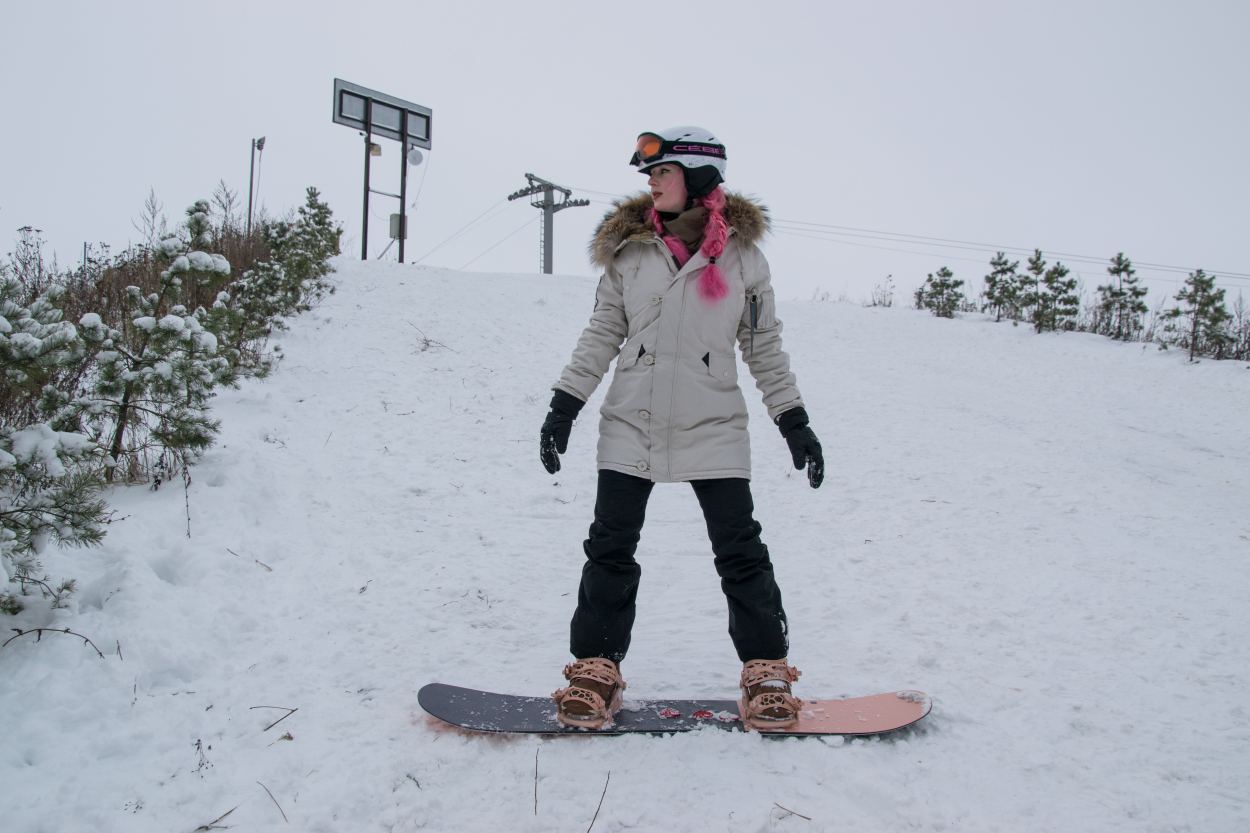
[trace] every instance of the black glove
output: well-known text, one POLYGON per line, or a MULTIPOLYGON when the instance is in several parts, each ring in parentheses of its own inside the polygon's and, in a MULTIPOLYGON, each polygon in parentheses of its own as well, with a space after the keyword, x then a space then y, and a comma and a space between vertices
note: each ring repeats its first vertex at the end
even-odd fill
POLYGON ((784 412, 778 417, 776 422, 789 447, 795 468, 801 470, 806 466, 809 483, 812 488, 819 488, 824 478, 824 461, 821 445, 814 433, 808 426, 808 415, 804 408, 798 407, 784 412))
POLYGON ((576 397, 562 390, 555 390, 550 405, 550 410, 542 426, 540 433, 540 459, 548 473, 555 474, 561 467, 558 455, 566 451, 573 422, 585 403, 576 397))

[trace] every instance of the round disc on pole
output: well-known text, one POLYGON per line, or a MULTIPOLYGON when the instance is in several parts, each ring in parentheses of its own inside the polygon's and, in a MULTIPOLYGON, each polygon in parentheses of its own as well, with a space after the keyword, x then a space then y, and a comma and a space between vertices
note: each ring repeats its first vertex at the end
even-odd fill
POLYGON ((424 158, 420 149, 414 146, 410 148, 407 159, 408 164, 414 166, 421 164, 424 158))

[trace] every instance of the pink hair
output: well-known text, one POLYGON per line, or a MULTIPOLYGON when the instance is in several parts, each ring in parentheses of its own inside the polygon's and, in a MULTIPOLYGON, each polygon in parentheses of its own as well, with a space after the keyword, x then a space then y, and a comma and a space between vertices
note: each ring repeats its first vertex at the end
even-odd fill
MULTIPOLYGON (((703 269, 697 285, 698 294, 706 302, 713 303, 722 299, 728 295, 729 288, 716 262, 724 250, 728 237, 728 225, 724 217, 725 197, 720 186, 694 202, 708 210, 708 216, 704 232, 704 239, 699 251, 708 258, 709 262, 703 269)), ((674 235, 667 233, 657 212, 653 208, 648 211, 654 229, 677 259, 679 267, 684 266, 692 256, 683 242, 674 235)))

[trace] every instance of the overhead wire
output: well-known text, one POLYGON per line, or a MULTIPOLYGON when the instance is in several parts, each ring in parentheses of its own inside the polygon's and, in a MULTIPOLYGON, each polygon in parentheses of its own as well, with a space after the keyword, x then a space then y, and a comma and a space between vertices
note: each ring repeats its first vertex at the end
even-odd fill
MULTIPOLYGON (((840 239, 845 236, 896 243, 922 245, 985 252, 998 252, 1027 255, 1031 255, 1035 249, 1021 247, 936 237, 796 220, 774 219, 773 223, 778 231, 811 232, 805 236, 851 245, 851 241, 840 239)), ((1067 252, 1042 250, 1049 256, 1062 258, 1074 263, 1078 262, 1105 266, 1111 259, 1067 252)), ((1153 271, 1186 274, 1193 272, 1192 268, 1142 261, 1133 261, 1134 267, 1153 271)), ((1205 272, 1235 281, 1250 280, 1250 273, 1204 268, 1205 272)), ((900 250, 881 247, 889 250, 921 254, 912 250, 900 250)))
POLYGON ((488 214, 508 202, 506 197, 501 199, 456 231, 428 251, 413 263, 420 263, 445 245, 458 237, 481 220, 488 214))
POLYGON ((503 243, 540 219, 542 215, 535 215, 499 240, 495 243, 461 266, 460 269, 465 269, 472 264, 503 243))
MULTIPOLYGON (((773 229, 780 234, 838 244, 918 256, 936 257, 942 253, 916 248, 898 248, 902 246, 931 247, 983 253, 988 257, 995 253, 1030 256, 1036 248, 1030 248, 852 226, 781 218, 772 218, 773 229)), ((1175 265, 1143 261, 1132 261, 1138 272, 1151 272, 1151 280, 1180 284, 1185 281, 1159 274, 1187 275, 1195 269, 1175 265)), ((1083 264, 1104 267, 1110 262, 1109 258, 1059 251, 1041 250, 1049 257, 1062 258, 1071 264, 1083 264)), ((1245 282, 1250 283, 1250 272, 1204 268, 1205 272, 1239 287, 1245 282)), ((588 199, 591 203, 611 206, 629 195, 570 185, 570 190, 610 198, 610 200, 588 199)), ((492 209, 488 210, 426 254, 423 259, 475 223, 492 209)), ((986 263, 983 259, 948 254, 947 259, 973 263, 986 263)), ((507 236, 518 233, 518 228, 507 236)))

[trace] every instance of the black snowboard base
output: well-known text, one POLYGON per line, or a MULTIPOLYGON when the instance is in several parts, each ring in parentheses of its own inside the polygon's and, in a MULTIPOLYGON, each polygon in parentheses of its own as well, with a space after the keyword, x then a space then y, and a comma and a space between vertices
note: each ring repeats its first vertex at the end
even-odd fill
MULTIPOLYGON (((420 688, 417 701, 426 712, 444 722, 466 730, 489 733, 515 733, 550 735, 573 734, 617 735, 633 733, 666 734, 713 727, 733 731, 758 731, 742 721, 737 700, 627 700, 611 725, 595 730, 563 726, 556 720, 555 702, 549 698, 494 693, 433 682, 420 688)), ((933 706, 929 697, 919 691, 900 691, 861 697, 831 700, 804 700, 798 723, 787 728, 763 730, 761 734, 783 737, 826 735, 857 736, 886 734, 913 724, 925 717, 933 706)))

